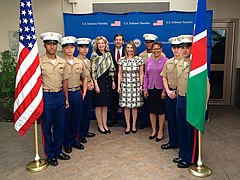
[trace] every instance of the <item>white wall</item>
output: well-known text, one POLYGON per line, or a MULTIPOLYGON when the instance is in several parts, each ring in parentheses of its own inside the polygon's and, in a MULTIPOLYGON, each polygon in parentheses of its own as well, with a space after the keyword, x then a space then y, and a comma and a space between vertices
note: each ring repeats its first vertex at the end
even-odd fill
POLYGON ((68 0, 61 0, 63 5, 63 12, 68 13, 74 13, 74 12, 78 14, 92 13, 93 8, 92 4, 92 0, 84 0, 84 2, 83 4, 83 0, 76 0, 77 3, 71 4, 70 5, 68 0))
POLYGON ((7 1, 1 1, 0 6, 1 28, 0 29, 0 51, 6 50, 9 49, 8 32, 8 30, 16 30, 18 29, 19 15, 19 1, 13 0, 9 0, 7 1))
POLYGON ((141 3, 158 2, 170 2, 170 10, 187 11, 194 11, 196 8, 196 4, 197 0, 92 0, 92 3, 129 3, 127 2, 136 3, 141 3))
MULTIPOLYGON (((58 32, 62 34, 64 32, 63 29, 63 23, 62 6, 62 2, 58 0, 32 0, 34 17, 35 21, 35 25, 37 36, 39 36, 42 32, 49 31, 54 31, 58 32)), ((0 31, 0 52, 5 51, 3 50, 9 49, 8 30, 18 30, 19 26, 19 0, 8 0, 6 1, 4 0, 0 1, 0 18, 1 16, 0 22, 1 26, 0 31)), ((40 39, 38 39, 39 49, 40 54, 43 54, 45 52, 40 39)))

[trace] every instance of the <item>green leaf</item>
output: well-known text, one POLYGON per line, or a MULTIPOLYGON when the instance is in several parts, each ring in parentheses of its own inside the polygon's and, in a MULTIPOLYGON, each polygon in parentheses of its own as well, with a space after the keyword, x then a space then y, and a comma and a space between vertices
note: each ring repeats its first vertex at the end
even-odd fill
POLYGON ((4 106, 12 111, 13 110, 14 102, 15 85, 16 75, 16 61, 13 57, 11 51, 7 50, 2 52, 1 51, 0 70, 0 98, 2 101, 4 106))

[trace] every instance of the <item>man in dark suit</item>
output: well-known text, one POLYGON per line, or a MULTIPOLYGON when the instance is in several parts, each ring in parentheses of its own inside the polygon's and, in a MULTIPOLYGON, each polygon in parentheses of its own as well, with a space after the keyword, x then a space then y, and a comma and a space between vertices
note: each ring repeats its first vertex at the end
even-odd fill
MULTIPOLYGON (((118 61, 121 57, 125 56, 125 49, 123 48, 124 38, 122 34, 116 34, 114 37, 114 41, 115 47, 110 51, 113 59, 114 65, 116 69, 116 75, 114 80, 116 85, 117 83, 118 85, 118 61)), ((112 119, 108 122, 108 126, 110 127, 117 123, 117 114, 119 107, 119 95, 117 91, 117 88, 113 89, 113 104, 111 114, 112 119)))

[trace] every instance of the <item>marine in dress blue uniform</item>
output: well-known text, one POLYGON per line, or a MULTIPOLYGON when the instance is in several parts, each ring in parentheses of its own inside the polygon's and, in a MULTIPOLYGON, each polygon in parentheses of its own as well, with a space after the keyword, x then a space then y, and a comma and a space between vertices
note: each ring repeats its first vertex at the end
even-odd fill
POLYGON ((78 59, 73 57, 73 56, 75 49, 76 38, 72 36, 67 36, 62 38, 60 42, 62 46, 62 49, 65 54, 64 58, 67 64, 66 67, 68 69, 69 73, 68 85, 69 107, 66 111, 65 122, 65 136, 63 146, 64 144, 64 149, 66 153, 71 153, 72 151, 72 147, 74 147, 80 150, 84 149, 84 146, 79 142, 77 137, 78 129, 79 126, 81 122, 81 116, 83 105, 83 100, 86 94, 87 88, 87 79, 89 75, 90 75, 88 70, 86 69, 85 64, 84 62, 78 59), (81 80, 82 78, 83 91, 81 94, 80 88, 81 80))
POLYGON ((177 127, 178 131, 179 147, 181 154, 182 155, 178 158, 174 158, 173 161, 177 163, 177 167, 182 168, 186 168, 190 165, 196 162, 197 158, 197 132, 195 128, 186 120, 186 103, 188 76, 190 63, 190 59, 192 44, 192 36, 190 35, 180 35, 182 36, 178 36, 178 39, 181 43, 181 47, 183 59, 177 64, 177 75, 178 79, 177 90, 178 95, 177 98, 176 110, 177 120, 177 127))
MULTIPOLYGON (((177 65, 177 75, 178 79, 177 88, 177 93, 178 91, 176 110, 177 120, 177 124, 179 144, 179 148, 181 153, 179 158, 174 158, 173 161, 177 163, 177 167, 180 168, 185 168, 190 167, 188 166, 197 162, 198 152, 198 133, 197 129, 192 126, 186 119, 186 103, 188 78, 190 62, 190 58, 192 45, 192 35, 180 35, 182 36, 178 36, 178 39, 181 43, 182 55, 184 59, 180 61, 177 65)), ((207 80, 207 102, 209 97, 210 91, 210 87, 209 80, 207 80)))
POLYGON ((65 118, 65 110, 69 105, 68 100, 67 81, 69 77, 69 74, 66 67, 66 61, 56 55, 57 48, 57 44, 62 36, 60 34, 53 32, 47 32, 40 35, 40 37, 43 41, 47 53, 40 57, 40 64, 42 76, 43 97, 44 101, 44 107, 42 115, 43 144, 44 148, 49 164, 53 166, 58 166, 58 159, 63 160, 69 160, 70 156, 63 153, 62 149, 64 134, 65 118))
MULTIPOLYGON (((79 135, 79 141, 82 143, 87 143, 86 137, 94 137, 95 135, 94 133, 90 132, 89 131, 91 117, 92 111, 92 104, 93 102, 92 91, 94 87, 94 84, 92 79, 89 75, 87 81, 88 83, 87 87, 88 85, 87 91, 85 97, 83 101, 83 106, 81 116, 81 124, 80 122, 78 137, 79 135)), ((87 58, 86 57, 87 54, 89 49, 89 44, 91 41, 91 39, 87 38, 78 38, 77 41, 79 54, 77 58, 81 60, 85 65, 86 66, 86 70, 91 74, 91 63, 89 59, 87 58)))
POLYGON ((165 64, 163 70, 160 75, 163 77, 163 82, 165 89, 167 93, 166 100, 167 115, 168 127, 169 140, 167 144, 165 144, 161 145, 161 148, 166 150, 169 149, 173 149, 178 147, 178 135, 177 131, 176 110, 176 100, 177 80, 177 69, 176 71, 177 63, 182 59, 181 55, 180 42, 177 38, 178 37, 172 37, 170 38, 169 39, 169 43, 170 41, 172 47, 172 51, 174 55, 174 57, 168 60, 165 64))

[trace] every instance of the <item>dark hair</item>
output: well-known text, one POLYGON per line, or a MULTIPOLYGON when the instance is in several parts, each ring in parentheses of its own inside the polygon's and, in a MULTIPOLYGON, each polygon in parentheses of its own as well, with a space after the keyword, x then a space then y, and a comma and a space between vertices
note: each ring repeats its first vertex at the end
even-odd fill
POLYGON ((124 41, 124 36, 120 33, 119 33, 114 36, 114 40, 115 40, 117 36, 121 36, 123 41, 124 41))
POLYGON ((155 44, 156 45, 160 46, 161 49, 163 47, 161 42, 157 41, 153 42, 153 43, 151 47, 151 50, 155 44))

